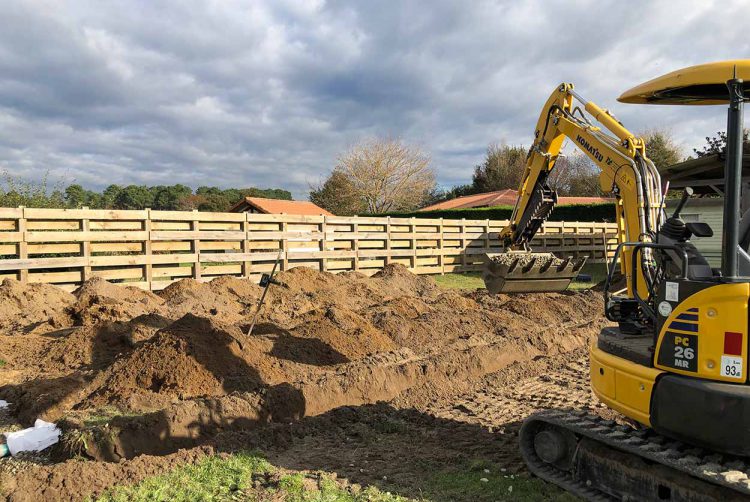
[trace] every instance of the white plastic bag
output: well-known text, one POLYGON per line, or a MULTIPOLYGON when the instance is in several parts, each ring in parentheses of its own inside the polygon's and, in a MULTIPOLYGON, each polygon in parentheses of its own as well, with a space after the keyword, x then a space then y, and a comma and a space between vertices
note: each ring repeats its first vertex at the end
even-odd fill
POLYGON ((58 442, 62 431, 53 423, 37 419, 33 427, 6 434, 7 447, 11 455, 15 456, 18 452, 25 451, 40 451, 58 442))

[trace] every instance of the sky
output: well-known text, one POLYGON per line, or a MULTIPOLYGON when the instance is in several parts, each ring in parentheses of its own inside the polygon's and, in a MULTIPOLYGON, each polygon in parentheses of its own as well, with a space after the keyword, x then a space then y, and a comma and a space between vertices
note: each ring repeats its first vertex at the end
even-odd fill
POLYGON ((529 144, 542 104, 561 81, 572 82, 580 94, 611 110, 632 131, 666 127, 687 155, 708 136, 726 127, 723 107, 673 107, 626 105, 615 102, 621 92, 641 82, 679 68, 711 61, 748 57, 750 44, 744 24, 750 14, 750 0, 700 1, 583 0, 451 1, 325 1, 321 0, 217 1, 106 1, 0 0, 0 171, 31 180, 45 176, 99 190, 110 184, 172 184, 287 188, 300 199, 335 166, 337 156, 357 142, 375 137, 400 138, 429 152, 441 187, 467 183, 490 143, 529 144))

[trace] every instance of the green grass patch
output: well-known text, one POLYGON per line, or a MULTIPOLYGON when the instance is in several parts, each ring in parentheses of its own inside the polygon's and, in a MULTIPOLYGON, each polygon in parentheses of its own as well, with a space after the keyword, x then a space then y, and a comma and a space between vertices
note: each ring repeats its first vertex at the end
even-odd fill
POLYGON ((606 279, 607 275, 607 265, 602 263, 587 263, 582 269, 581 273, 591 275, 592 280, 589 282, 581 282, 573 281, 570 285, 568 289, 576 291, 589 289, 606 279))
POLYGON ((469 272, 467 273, 451 273, 443 275, 437 275, 433 277, 438 285, 448 289, 483 289, 485 286, 480 273, 476 272, 469 272))
POLYGON ((5 367, 7 363, 2 359, 0 359, 0 368, 5 367))
POLYGON ((498 466, 486 461, 478 460, 452 470, 436 472, 430 479, 424 492, 428 500, 435 501, 448 500, 486 502, 494 501, 547 502, 572 502, 580 500, 571 494, 566 493, 555 486, 547 483, 537 478, 507 474, 498 466))
POLYGON ((113 488, 97 499, 97 502, 138 502, 167 501, 232 500, 234 494, 240 493, 250 487, 252 474, 268 472, 272 467, 264 458, 251 454, 237 454, 226 458, 210 457, 194 465, 183 466, 163 475, 148 478, 133 486, 122 486, 113 488))
POLYGON ((98 498, 95 502, 157 502, 230 501, 281 500, 289 502, 409 502, 406 498, 382 492, 373 487, 361 489, 346 489, 326 474, 307 476, 301 473, 286 473, 277 469, 260 455, 248 452, 222 457, 217 456, 209 457, 193 465, 183 466, 163 475, 148 478, 135 485, 114 487, 98 498))
POLYGON ((102 407, 86 413, 80 417, 84 427, 93 427, 106 425, 115 418, 119 417, 132 418, 141 416, 145 413, 126 412, 113 407, 102 407))

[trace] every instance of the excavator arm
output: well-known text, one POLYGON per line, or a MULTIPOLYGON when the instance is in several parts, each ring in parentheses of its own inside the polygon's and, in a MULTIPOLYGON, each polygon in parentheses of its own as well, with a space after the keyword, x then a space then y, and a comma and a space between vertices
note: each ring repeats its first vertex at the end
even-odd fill
MULTIPOLYGON (((568 137, 600 170, 600 186, 605 193, 613 193, 616 198, 616 220, 618 224, 618 242, 654 242, 662 213, 663 201, 660 177, 652 162, 646 157, 644 141, 635 136, 607 111, 584 99, 574 91, 572 84, 563 83, 551 94, 540 115, 536 128, 534 141, 528 153, 525 170, 519 187, 519 196, 508 226, 501 231, 500 236, 508 252, 488 256, 484 276, 489 289, 493 292, 549 291, 555 288, 564 289, 580 268, 582 263, 556 259, 548 254, 530 253, 529 245, 534 236, 549 216, 557 202, 557 194, 547 181, 558 160, 564 142, 568 137), (534 280, 538 278, 544 278, 544 287, 534 280), (529 263, 542 264, 529 267, 529 263), (584 107, 574 106, 575 101, 584 107)), ((621 262, 622 272, 627 276, 628 292, 632 293, 633 274, 638 274, 638 290, 642 296, 647 295, 650 282, 648 265, 632 271, 631 248, 624 248, 621 262)), ((648 250, 644 250, 643 264, 648 264, 648 250)))

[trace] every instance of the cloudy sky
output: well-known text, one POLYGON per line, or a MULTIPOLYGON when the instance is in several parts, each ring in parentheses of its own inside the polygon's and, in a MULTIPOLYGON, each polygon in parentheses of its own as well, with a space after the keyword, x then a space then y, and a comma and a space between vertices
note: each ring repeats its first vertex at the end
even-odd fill
POLYGON ((39 178, 46 172, 97 190, 111 183, 217 185, 225 187, 268 186, 289 188, 299 199, 334 166, 337 154, 359 140, 378 135, 401 137, 430 151, 441 186, 468 182, 488 143, 528 144, 542 103, 560 81, 571 81, 584 96, 610 108, 632 130, 668 126, 688 154, 706 135, 724 127, 723 108, 647 107, 617 104, 615 97, 634 84, 680 67, 715 60, 749 57, 750 41, 746 31, 750 1, 675 1, 570 0, 353 2, 312 0, 226 1, 110 1, 3 0, 0 21, 0 168, 26 178, 39 178))

